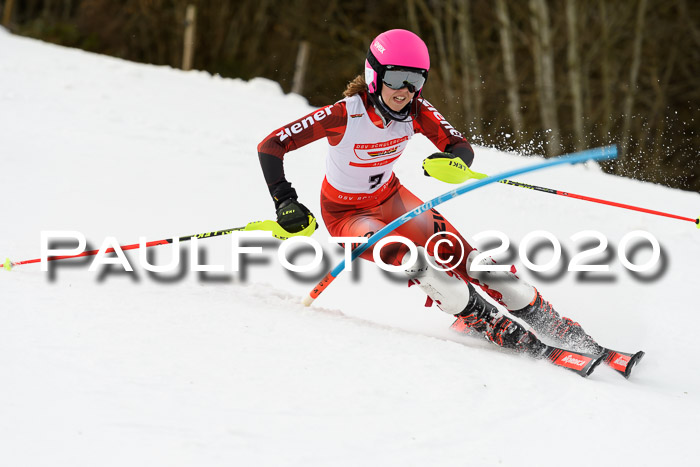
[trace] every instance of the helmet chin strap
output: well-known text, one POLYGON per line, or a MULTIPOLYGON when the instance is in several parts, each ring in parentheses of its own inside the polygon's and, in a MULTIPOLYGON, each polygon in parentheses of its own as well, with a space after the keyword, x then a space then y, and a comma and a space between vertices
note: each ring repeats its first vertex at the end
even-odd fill
POLYGON ((383 100, 381 95, 370 93, 369 95, 373 105, 377 111, 385 127, 392 121, 406 121, 409 117, 411 108, 414 98, 412 98, 402 110, 398 112, 391 110, 383 100))

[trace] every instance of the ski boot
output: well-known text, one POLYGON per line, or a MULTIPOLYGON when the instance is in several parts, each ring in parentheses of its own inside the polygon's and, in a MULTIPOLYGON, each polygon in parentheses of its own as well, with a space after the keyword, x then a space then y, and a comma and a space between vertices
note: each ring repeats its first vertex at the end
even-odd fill
POLYGON ((535 358, 542 358, 547 346, 538 339, 532 332, 528 331, 521 325, 504 314, 494 305, 486 301, 475 289, 472 284, 466 283, 469 290, 469 300, 464 310, 456 315, 457 321, 453 324, 453 328, 459 327, 483 334, 487 339, 501 347, 511 349, 535 358))
POLYGON ((605 353, 606 349, 601 346, 589 335, 583 329, 580 324, 566 317, 561 317, 554 309, 550 303, 543 299, 540 293, 536 289, 536 298, 525 308, 511 312, 514 317, 523 319, 527 323, 537 332, 553 339, 558 344, 577 351, 598 355, 605 353))

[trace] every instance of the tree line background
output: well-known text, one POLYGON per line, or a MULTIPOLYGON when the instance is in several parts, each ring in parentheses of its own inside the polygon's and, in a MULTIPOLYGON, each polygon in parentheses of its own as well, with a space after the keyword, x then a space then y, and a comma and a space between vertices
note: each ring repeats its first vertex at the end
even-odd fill
MULTIPOLYGON (((507 150, 551 156, 615 142, 623 153, 617 161, 602 163, 607 172, 700 192, 700 5, 696 0, 355 0, 15 0, 9 27, 13 32, 60 44, 140 62, 181 67, 186 9, 189 4, 197 5, 194 68, 229 77, 248 79, 259 76, 278 81, 286 92, 291 90, 300 43, 308 42, 309 62, 302 93, 312 105, 322 106, 340 99, 347 82, 362 72, 365 54, 372 38, 388 28, 410 29, 423 37, 431 52, 431 70, 424 94, 472 142, 507 150)), ((5 7, 13 0, 0 0, 5 7)))

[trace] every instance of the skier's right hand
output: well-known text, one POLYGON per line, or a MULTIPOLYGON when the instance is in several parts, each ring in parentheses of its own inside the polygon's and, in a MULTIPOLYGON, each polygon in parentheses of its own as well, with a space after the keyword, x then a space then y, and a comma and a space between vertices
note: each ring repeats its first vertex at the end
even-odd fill
POLYGON ((314 215, 302 204, 293 198, 284 200, 280 203, 276 211, 278 224, 289 233, 296 233, 308 228, 313 222, 316 230, 318 227, 314 215))
POLYGON ((487 175, 472 171, 460 157, 450 153, 443 152, 439 152, 431 155, 424 159, 423 163, 424 175, 432 177, 447 183, 458 184, 462 183, 471 178, 478 179, 486 178, 487 175))

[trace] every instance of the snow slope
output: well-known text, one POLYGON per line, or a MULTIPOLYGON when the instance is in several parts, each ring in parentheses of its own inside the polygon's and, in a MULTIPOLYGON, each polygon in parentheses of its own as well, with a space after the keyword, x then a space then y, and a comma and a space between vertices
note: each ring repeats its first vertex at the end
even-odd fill
MULTIPOLYGON (((645 350, 648 354, 629 381, 601 366, 589 379, 449 332, 450 316, 422 305, 424 296, 366 263, 353 264, 355 273, 344 272, 309 310, 299 304, 319 275, 303 281, 287 273, 275 259, 278 244, 271 240, 242 274, 230 271, 231 236, 201 240, 202 264, 224 266, 224 272, 196 273, 186 266, 189 244, 182 244, 183 266, 174 273, 150 274, 140 266, 138 252, 126 253, 135 271, 128 273, 115 266, 88 272, 89 261, 75 261, 45 273, 35 264, 0 273, 0 465, 46 466, 415 465, 670 465, 693 462, 698 434, 700 377, 694 360, 699 327, 696 265, 700 254, 700 232, 691 224, 501 185, 491 185, 445 204, 438 209, 469 237, 485 230, 500 230, 510 237, 515 264, 563 314, 575 318, 603 344, 625 351, 645 350), (572 272, 541 276, 524 269, 516 251, 521 238, 537 229, 556 234, 569 260, 581 245, 569 238, 580 230, 600 230, 609 240, 608 253, 594 257, 612 270, 582 279, 572 272), (617 246, 624 235, 637 229, 650 232, 661 243, 663 268, 637 279, 617 260, 617 246)), ((310 111, 304 98, 283 94, 278 84, 258 78, 249 82, 132 63, 12 36, 0 28, 0 223, 0 255, 17 261, 39 257, 41 230, 75 230, 84 233, 93 249, 111 235, 124 244, 223 229, 275 216, 256 158, 256 144, 272 130, 310 111)), ((570 166, 522 176, 521 181, 694 217, 700 214, 699 194, 608 176, 593 166, 570 166)), ((323 176, 325 143, 319 141, 288 156, 285 167, 303 202, 319 215, 318 194, 323 176)), ((426 139, 416 136, 397 168, 398 177, 418 195, 427 200, 452 188, 423 176, 419 162, 434 149, 426 139)), ((477 146, 474 170, 495 173, 537 161, 477 146)), ((328 244, 323 227, 313 237, 324 245, 325 270, 342 259, 342 253, 328 244)), ((169 261, 173 247, 151 248, 156 263, 169 261)), ((629 258, 641 264, 651 254, 644 247, 629 258)), ((552 255, 545 250, 532 258, 542 264, 552 255)))

